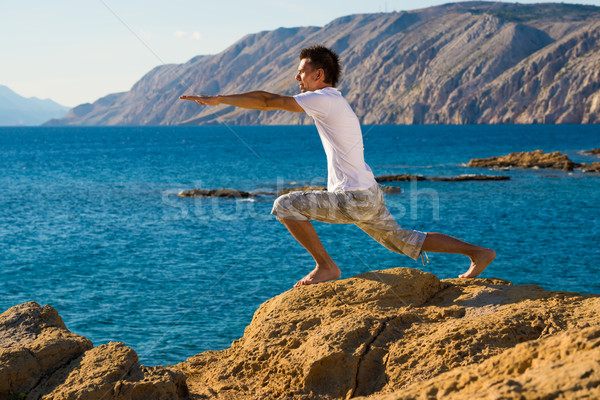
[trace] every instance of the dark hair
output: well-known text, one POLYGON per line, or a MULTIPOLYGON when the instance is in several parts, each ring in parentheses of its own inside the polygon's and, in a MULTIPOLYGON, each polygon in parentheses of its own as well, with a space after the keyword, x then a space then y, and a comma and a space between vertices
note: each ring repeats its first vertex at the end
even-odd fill
POLYGON ((304 59, 308 59, 311 66, 315 69, 323 68, 324 74, 324 82, 330 84, 334 87, 337 85, 341 72, 341 67, 339 57, 334 51, 322 45, 315 45, 313 46, 302 49, 299 56, 300 60, 304 59))

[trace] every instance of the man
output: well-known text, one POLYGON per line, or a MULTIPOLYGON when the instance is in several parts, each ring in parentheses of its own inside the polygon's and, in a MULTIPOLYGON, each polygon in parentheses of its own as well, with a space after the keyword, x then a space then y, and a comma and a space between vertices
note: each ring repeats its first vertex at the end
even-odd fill
POLYGON ((332 223, 354 223, 389 250, 406 255, 416 260, 426 251, 463 254, 471 259, 470 268, 459 277, 473 278, 479 275, 496 256, 493 250, 470 244, 441 233, 426 233, 403 229, 396 222, 386 207, 381 190, 364 158, 362 135, 358 119, 350 106, 335 87, 339 79, 341 69, 338 55, 328 48, 319 45, 301 49, 299 68, 295 78, 298 82, 301 93, 294 96, 281 95, 260 91, 255 91, 239 94, 210 96, 198 95, 179 97, 183 99, 195 101, 202 105, 214 106, 224 104, 244 108, 262 110, 282 110, 299 113, 305 112, 314 119, 326 153, 328 168, 328 191, 293 192, 279 197, 275 202, 272 213, 284 224, 296 240, 306 248, 316 262, 316 267, 293 286, 319 283, 339 278, 342 272, 324 248, 310 220, 332 223))

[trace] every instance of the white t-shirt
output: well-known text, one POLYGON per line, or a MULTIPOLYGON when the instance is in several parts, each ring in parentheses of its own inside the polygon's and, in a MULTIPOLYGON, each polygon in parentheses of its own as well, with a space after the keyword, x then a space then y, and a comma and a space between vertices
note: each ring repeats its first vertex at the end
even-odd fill
POLYGON ((361 128, 357 117, 348 103, 337 89, 332 87, 327 87, 316 91, 302 93, 294 96, 296 101, 315 122, 327 157, 328 171, 328 192, 341 190, 345 191, 370 189, 376 182, 373 173, 364 160, 364 151, 361 128))

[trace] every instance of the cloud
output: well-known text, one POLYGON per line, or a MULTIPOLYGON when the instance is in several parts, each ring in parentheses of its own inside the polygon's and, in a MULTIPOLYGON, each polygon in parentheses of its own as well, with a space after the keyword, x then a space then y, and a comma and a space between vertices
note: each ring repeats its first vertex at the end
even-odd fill
POLYGON ((149 40, 153 38, 155 36, 152 33, 147 31, 141 30, 140 33, 140 37, 146 40, 149 40))
POLYGON ((185 31, 181 30, 176 30, 173 34, 179 39, 183 40, 188 39, 199 41, 204 39, 203 38, 202 34, 197 31, 192 32, 194 33, 189 34, 185 31))

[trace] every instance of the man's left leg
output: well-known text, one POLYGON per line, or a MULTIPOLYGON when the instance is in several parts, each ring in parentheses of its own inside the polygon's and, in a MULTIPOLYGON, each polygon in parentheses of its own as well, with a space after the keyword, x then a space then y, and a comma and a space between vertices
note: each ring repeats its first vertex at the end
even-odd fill
POLYGON ((424 251, 461 254, 470 258, 471 262, 470 268, 464 273, 458 276, 462 278, 474 278, 481 274, 485 269, 494 259, 496 255, 494 250, 471 244, 445 234, 433 232, 428 232, 420 250, 424 251))
POLYGON ((316 263, 315 268, 307 275, 296 283, 293 287, 324 282, 331 280, 338 279, 341 275, 341 271, 327 252, 323 246, 311 222, 307 220, 297 220, 281 218, 280 220, 286 227, 292 235, 311 255, 316 263))
POLYGON ((397 223, 387 208, 380 190, 375 190, 376 194, 373 206, 377 211, 370 219, 357 222, 355 224, 381 244, 392 251, 404 254, 416 260, 424 251, 461 254, 470 258, 471 264, 468 270, 458 277, 465 278, 476 278, 494 260, 496 253, 491 249, 471 244, 460 240, 448 235, 433 232, 427 233, 403 229, 397 223))

